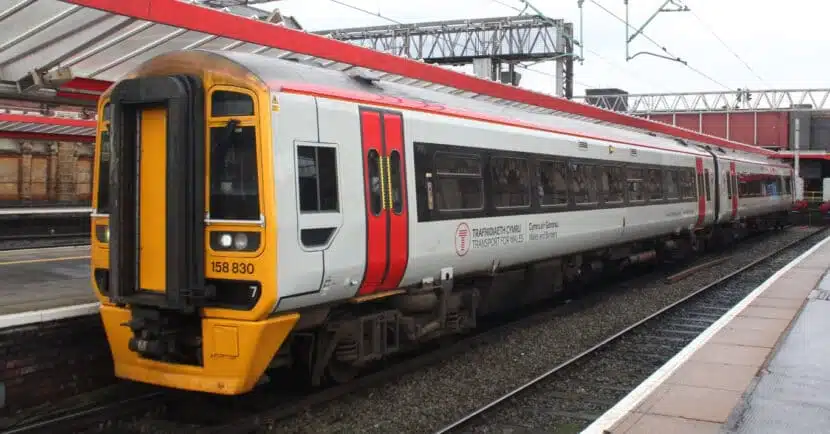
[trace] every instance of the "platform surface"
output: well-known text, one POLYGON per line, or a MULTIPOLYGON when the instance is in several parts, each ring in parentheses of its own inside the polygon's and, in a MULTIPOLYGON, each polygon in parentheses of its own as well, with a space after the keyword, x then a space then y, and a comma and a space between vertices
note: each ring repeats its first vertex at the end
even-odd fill
POLYGON ((0 313, 0 317, 20 313, 96 302, 91 286, 89 266, 90 248, 87 246, 40 249, 32 249, 13 251, 0 251, 0 313))
POLYGON ((830 277, 826 276, 808 301, 789 333, 784 339, 775 355, 761 374, 758 382, 741 404, 734 411, 725 431, 731 433, 830 433, 830 343, 828 336, 830 323, 830 277))
POLYGON ((784 267, 726 314, 615 406, 584 431, 590 433, 638 434, 644 433, 830 433, 830 341, 827 337, 830 329, 830 301, 821 298, 830 298, 830 278, 824 276, 830 266, 830 236, 784 267))

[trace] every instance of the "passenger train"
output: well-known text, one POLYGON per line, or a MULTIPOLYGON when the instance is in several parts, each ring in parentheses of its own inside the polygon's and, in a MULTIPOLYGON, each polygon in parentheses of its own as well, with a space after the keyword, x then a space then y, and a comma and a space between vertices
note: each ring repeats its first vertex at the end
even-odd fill
POLYGON ((301 367, 313 383, 348 381, 365 365, 433 338, 474 328, 480 316, 548 298, 571 286, 586 287, 603 273, 636 263, 691 254, 714 244, 729 243, 743 232, 783 226, 792 203, 792 168, 763 156, 561 115, 537 114, 490 102, 377 80, 366 74, 331 71, 301 63, 252 54, 190 50, 159 54, 113 85, 100 99, 93 217, 92 280, 118 377, 174 388, 229 395, 250 392, 271 368, 301 367))

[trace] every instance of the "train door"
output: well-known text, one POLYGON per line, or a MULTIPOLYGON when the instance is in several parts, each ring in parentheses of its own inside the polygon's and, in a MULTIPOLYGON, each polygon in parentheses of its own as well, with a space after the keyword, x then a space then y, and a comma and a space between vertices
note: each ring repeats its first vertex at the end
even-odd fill
POLYGON ((166 135, 167 111, 165 107, 142 108, 138 112, 139 136, 138 140, 139 168, 138 204, 140 212, 138 236, 139 252, 139 288, 151 291, 165 291, 166 259, 166 201, 157 199, 166 195, 166 135))
POLYGON ((408 260, 408 213, 405 168, 405 161, 402 114, 398 113, 368 109, 362 109, 360 113, 366 221, 366 256, 364 276, 358 294, 365 295, 381 290, 397 288, 404 275, 408 260))
POLYGON ((736 163, 733 161, 731 161, 729 167, 729 175, 728 180, 731 191, 731 217, 734 221, 737 217, 738 211, 738 198, 739 194, 738 190, 737 179, 736 163))
POLYGON ((717 175, 720 171, 720 162, 713 154, 711 174, 708 168, 706 171, 707 185, 711 185, 711 200, 710 204, 713 208, 713 223, 717 223, 719 220, 721 209, 721 192, 720 183, 717 182, 717 175))
POLYGON ((205 206, 204 159, 204 94, 201 82, 197 79, 185 76, 160 76, 123 80, 113 90, 111 96, 113 126, 110 189, 110 278, 111 298, 118 303, 140 302, 173 308, 184 308, 196 302, 190 296, 194 288, 204 288, 204 214, 205 206))
MULTIPOLYGON (((710 168, 704 166, 704 180, 705 190, 706 214, 710 210, 714 211, 714 216, 716 216, 718 208, 716 199, 713 202, 713 179, 710 168)), ((714 198, 718 197, 715 193, 714 198)))
POLYGON ((706 211, 706 193, 710 190, 705 180, 704 175, 703 161, 701 157, 696 157, 696 167, 698 206, 698 215, 696 225, 698 227, 703 227, 706 211))

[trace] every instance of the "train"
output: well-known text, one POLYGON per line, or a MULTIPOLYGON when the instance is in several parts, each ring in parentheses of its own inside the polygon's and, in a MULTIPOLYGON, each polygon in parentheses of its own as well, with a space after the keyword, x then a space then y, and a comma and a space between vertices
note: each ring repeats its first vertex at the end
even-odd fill
POLYGON ((572 288, 589 290, 601 276, 643 262, 669 260, 731 243, 747 232, 782 228, 792 205, 793 168, 765 156, 559 114, 538 114, 501 104, 380 80, 364 72, 341 72, 264 55, 208 50, 179 50, 152 57, 111 86, 100 98, 93 195, 91 276, 117 377, 164 387, 224 395, 244 394, 261 384, 274 369, 299 370, 313 385, 348 382, 373 363, 437 338, 475 329, 483 316, 546 300, 572 288))

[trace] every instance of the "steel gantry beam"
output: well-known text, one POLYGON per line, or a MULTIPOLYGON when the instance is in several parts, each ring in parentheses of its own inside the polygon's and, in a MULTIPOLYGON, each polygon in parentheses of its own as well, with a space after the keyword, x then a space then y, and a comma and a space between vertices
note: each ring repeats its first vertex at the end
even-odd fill
POLYGON ((811 111, 830 110, 830 88, 822 89, 781 89, 759 90, 741 89, 734 91, 670 93, 599 95, 578 96, 574 99, 610 109, 640 115, 682 113, 715 113, 785 111, 811 111))
POLYGON ((556 62, 556 72, 555 76, 557 95, 572 96, 573 40, 573 25, 560 19, 552 19, 537 15, 526 15, 464 20, 440 21, 318 31, 314 33, 367 48, 434 64, 455 65, 474 64, 476 75, 517 85, 512 67, 522 62, 552 60, 556 62), (510 78, 503 78, 500 64, 507 64, 510 78))

